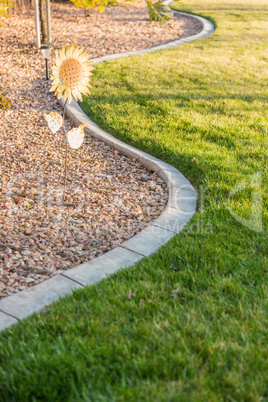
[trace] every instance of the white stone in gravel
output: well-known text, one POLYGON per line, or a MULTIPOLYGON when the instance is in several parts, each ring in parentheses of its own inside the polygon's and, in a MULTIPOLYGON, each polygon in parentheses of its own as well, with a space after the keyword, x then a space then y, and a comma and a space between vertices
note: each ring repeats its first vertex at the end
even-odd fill
POLYGON ((38 311, 60 297, 72 292, 74 289, 81 288, 81 285, 67 278, 60 275, 57 275, 38 285, 25 290, 11 296, 9 296, 0 300, 0 311, 7 313, 19 319, 22 319, 38 311))
POLYGON ((128 267, 135 264, 143 258, 140 254, 127 250, 121 247, 117 247, 108 253, 101 256, 89 262, 80 265, 80 266, 67 270, 63 275, 80 283, 83 285, 90 285, 97 282, 102 279, 106 278, 120 269, 128 267))
POLYGON ((30 283, 34 282, 34 279, 32 278, 26 278, 25 281, 26 283, 30 283))
POLYGON ((17 319, 14 318, 9 315, 6 314, 0 311, 0 331, 5 329, 11 326, 12 325, 17 323, 17 319))

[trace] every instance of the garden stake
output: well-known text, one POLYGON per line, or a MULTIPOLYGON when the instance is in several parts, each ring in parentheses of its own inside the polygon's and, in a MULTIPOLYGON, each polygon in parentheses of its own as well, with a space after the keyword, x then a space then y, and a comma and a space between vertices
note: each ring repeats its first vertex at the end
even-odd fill
POLYGON ((66 193, 66 187, 68 163, 68 152, 69 146, 73 149, 78 149, 82 144, 84 140, 84 123, 77 128, 74 128, 68 132, 66 132, 64 121, 67 102, 71 103, 73 96, 78 102, 78 100, 82 101, 82 94, 88 94, 90 93, 89 89, 91 80, 90 78, 91 72, 94 68, 89 60, 89 56, 85 50, 81 47, 75 47, 75 43, 72 46, 64 47, 56 54, 56 61, 52 68, 53 74, 52 72, 51 79, 53 80, 50 92, 54 91, 59 100, 63 95, 65 100, 63 114, 63 118, 57 112, 51 112, 48 116, 44 111, 44 117, 47 121, 48 125, 54 135, 63 126, 66 141, 65 160, 64 188, 63 195, 63 201, 65 201, 66 193))
POLYGON ((62 123, 64 131, 64 133, 66 141, 65 161, 65 169, 64 186, 63 197, 63 201, 65 201, 66 187, 67 173, 67 169, 68 151, 68 142, 67 135, 64 122, 65 118, 65 113, 67 101, 68 100, 67 98, 64 105, 63 116, 62 123))

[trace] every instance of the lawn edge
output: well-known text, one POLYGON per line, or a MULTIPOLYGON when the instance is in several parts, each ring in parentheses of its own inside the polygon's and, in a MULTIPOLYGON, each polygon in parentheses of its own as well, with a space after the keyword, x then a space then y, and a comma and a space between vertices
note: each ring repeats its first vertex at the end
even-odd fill
MULTIPOLYGON (((192 217, 196 211, 197 194, 190 182, 174 167, 117 139, 103 130, 88 118, 74 99, 66 108, 66 113, 76 126, 84 123, 86 133, 104 142, 126 156, 137 159, 143 166, 158 173, 168 186, 169 198, 167 206, 160 216, 149 224, 146 228, 133 237, 109 252, 97 258, 66 271, 30 288, 0 300, 0 331, 35 313, 59 298, 71 293, 76 289, 95 283, 116 272, 120 269, 126 268, 153 254, 173 237, 181 231, 184 226, 192 217)), ((200 20, 203 26, 202 31, 195 35, 158 46, 146 49, 131 52, 109 55, 94 59, 92 65, 125 57, 145 54, 178 46, 208 36, 214 32, 214 27, 211 22, 202 17, 186 13, 174 11, 176 13, 200 20)), ((172 4, 173 0, 167 0, 164 4, 168 5, 172 4)), ((64 102, 62 97, 59 101, 62 107, 64 102)))

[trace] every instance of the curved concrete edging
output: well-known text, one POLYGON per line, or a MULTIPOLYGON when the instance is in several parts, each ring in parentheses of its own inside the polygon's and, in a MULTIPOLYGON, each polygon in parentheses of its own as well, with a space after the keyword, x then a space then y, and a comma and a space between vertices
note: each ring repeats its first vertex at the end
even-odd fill
MULTIPOLYGON (((77 125, 86 124, 85 131, 90 135, 103 141, 116 150, 129 157, 138 159, 143 166, 158 173, 161 178, 166 182, 169 190, 169 199, 166 209, 158 218, 150 223, 147 227, 132 238, 109 252, 93 260, 70 269, 63 273, 55 276, 35 286, 0 300, 0 331, 24 318, 38 311, 58 298, 70 293, 75 289, 96 283, 119 270, 135 264, 143 258, 155 253, 159 248, 180 232, 183 227, 196 212, 196 193, 190 182, 176 169, 170 165, 117 139, 100 128, 87 117, 74 99, 66 109, 67 116, 77 125)), ((147 49, 120 54, 110 55, 94 59, 93 64, 97 64, 104 61, 109 61, 134 55, 138 55, 171 48, 209 35, 214 32, 214 25, 204 18, 184 13, 177 14, 186 15, 199 20, 203 25, 202 31, 198 34, 162 45, 147 49)), ((163 3, 169 5, 174 1, 170 0, 163 3)), ((62 98, 59 103, 63 106, 62 98)))

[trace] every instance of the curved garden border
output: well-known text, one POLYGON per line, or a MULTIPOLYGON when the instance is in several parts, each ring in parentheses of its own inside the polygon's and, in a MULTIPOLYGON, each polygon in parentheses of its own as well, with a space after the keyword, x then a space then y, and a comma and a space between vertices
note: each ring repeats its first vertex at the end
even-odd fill
MULTIPOLYGON (((132 238, 109 252, 93 260, 68 270, 28 289, 0 300, 0 331, 24 318, 38 311, 55 300, 71 292, 75 289, 93 284, 123 268, 133 265, 145 257, 155 253, 159 247, 168 242, 174 235, 179 233, 183 227, 196 212, 196 193, 190 182, 174 167, 115 138, 100 128, 86 116, 74 99, 66 109, 67 116, 77 125, 86 124, 85 131, 90 135, 101 140, 124 155, 138 159, 143 166, 158 173, 161 178, 166 182, 169 190, 169 200, 166 208, 158 218, 150 223, 147 227, 132 238)), ((138 55, 171 48, 209 35, 215 31, 212 23, 201 17, 179 12, 176 13, 192 17, 201 21, 203 28, 200 33, 192 36, 147 49, 124 53, 110 55, 94 59, 93 64, 134 55, 138 55)), ((173 0, 165 1, 166 5, 172 4, 173 0)), ((59 102, 63 106, 63 98, 59 102)))

